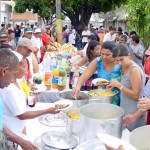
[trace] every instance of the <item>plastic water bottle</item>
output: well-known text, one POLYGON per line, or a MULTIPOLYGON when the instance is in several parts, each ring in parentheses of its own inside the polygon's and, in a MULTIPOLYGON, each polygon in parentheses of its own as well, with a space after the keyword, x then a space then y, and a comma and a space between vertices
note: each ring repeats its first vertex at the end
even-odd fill
POLYGON ((57 66, 56 58, 54 56, 51 60, 50 69, 51 70, 55 69, 57 66))
POLYGON ((73 77, 73 82, 72 86, 73 88, 76 87, 80 74, 79 76, 79 72, 75 71, 77 72, 74 72, 73 77))
POLYGON ((49 70, 50 70, 51 60, 51 58, 49 54, 45 56, 43 60, 43 69, 44 71, 49 70))

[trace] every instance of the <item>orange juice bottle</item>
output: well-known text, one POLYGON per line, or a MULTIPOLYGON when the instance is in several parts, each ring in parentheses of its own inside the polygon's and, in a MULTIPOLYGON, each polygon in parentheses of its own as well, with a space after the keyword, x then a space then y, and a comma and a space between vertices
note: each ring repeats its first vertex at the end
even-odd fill
POLYGON ((52 88, 54 89, 58 89, 58 82, 59 70, 57 68, 53 70, 52 73, 52 88))
POLYGON ((44 80, 45 85, 47 88, 47 90, 50 90, 51 88, 51 78, 52 74, 51 71, 46 71, 45 74, 45 82, 44 80))

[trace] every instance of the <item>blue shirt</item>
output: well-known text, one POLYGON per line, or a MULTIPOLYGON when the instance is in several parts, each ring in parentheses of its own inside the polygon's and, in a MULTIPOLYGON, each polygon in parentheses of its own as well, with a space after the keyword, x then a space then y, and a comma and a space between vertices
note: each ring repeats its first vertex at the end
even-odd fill
MULTIPOLYGON (((109 72, 106 70, 103 64, 101 57, 97 57, 97 66, 98 78, 102 78, 107 80, 110 81, 112 79, 117 79, 120 83, 121 79, 121 69, 120 65, 116 64, 114 68, 109 72)), ((113 104, 120 105, 120 90, 117 88, 113 88, 113 91, 116 91, 117 89, 118 95, 117 93, 113 100, 113 104)))
POLYGON ((0 98, 0 131, 4 130, 3 129, 3 123, 4 109, 4 104, 1 97, 0 98))

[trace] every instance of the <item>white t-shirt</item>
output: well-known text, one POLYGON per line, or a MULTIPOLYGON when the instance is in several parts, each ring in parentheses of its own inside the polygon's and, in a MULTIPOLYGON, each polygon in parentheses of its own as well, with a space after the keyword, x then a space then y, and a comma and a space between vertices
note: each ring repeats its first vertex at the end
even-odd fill
POLYGON ((22 90, 15 86, 15 84, 11 83, 7 88, 1 89, 0 90, 0 95, 1 95, 4 102, 4 108, 5 106, 4 115, 4 123, 8 129, 17 134, 23 133, 22 132, 22 131, 26 125, 26 121, 24 120, 20 120, 17 116, 26 112, 27 108, 26 99, 25 93, 22 90))
POLYGON ((75 37, 74 33, 71 33, 69 36, 69 43, 74 44, 75 44, 75 37))
MULTIPOLYGON (((89 35, 87 36, 91 35, 90 31, 89 30, 85 31, 86 30, 82 31, 82 35, 89 35)), ((88 42, 88 37, 83 37, 82 40, 82 42, 88 42)))
POLYGON ((38 48, 37 57, 40 58, 41 58, 41 54, 40 49, 43 45, 42 40, 39 38, 34 37, 36 36, 32 36, 31 40, 32 44, 32 46, 38 48))
POLYGON ((111 35, 110 33, 106 33, 104 36, 103 42, 110 41, 114 41, 116 36, 116 34, 111 35))
MULTIPOLYGON (((32 57, 31 56, 27 56, 29 57, 25 57, 27 58, 29 62, 29 66, 31 73, 32 79, 33 78, 34 73, 33 66, 32 57)), ((31 78, 31 82, 32 80, 31 78)))
POLYGON ((87 46, 88 48, 88 43, 84 46, 83 51, 83 56, 86 56, 87 46))

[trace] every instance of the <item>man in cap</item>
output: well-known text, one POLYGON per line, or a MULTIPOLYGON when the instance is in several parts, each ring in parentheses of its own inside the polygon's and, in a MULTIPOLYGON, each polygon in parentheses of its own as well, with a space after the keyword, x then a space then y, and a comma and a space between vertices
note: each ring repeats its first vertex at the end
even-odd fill
POLYGON ((40 62, 41 54, 41 49, 43 46, 42 40, 41 37, 42 34, 41 29, 37 28, 36 30, 35 28, 34 34, 31 39, 31 41, 34 48, 35 46, 36 50, 37 48, 36 55, 38 62, 40 62))
POLYGON ((1 31, 0 34, 0 48, 11 48, 9 49, 13 50, 13 48, 10 44, 8 38, 8 33, 3 31, 1 31))
POLYGON ((31 39, 33 34, 33 32, 32 28, 28 27, 27 26, 24 30, 23 38, 24 37, 25 37, 29 39, 31 39))
POLYGON ((36 48, 32 46, 31 40, 25 37, 21 38, 20 38, 18 42, 18 45, 16 51, 22 55, 23 55, 24 58, 26 58, 26 67, 27 73, 25 77, 26 77, 26 78, 28 82, 30 78, 31 80, 33 72, 37 72, 39 69, 38 64, 36 58, 34 60, 29 56, 33 56, 34 54, 32 52, 36 51, 36 48))
MULTIPOLYGON (((14 77, 15 74, 18 66, 19 61, 18 60, 17 56, 12 52, 8 49, 0 49, 0 88, 4 88, 8 86, 11 82, 14 77)), ((11 132, 7 127, 3 125, 3 121, 4 107, 3 101, 1 97, 0 98, 0 131, 4 130, 3 131, 9 139, 10 140, 15 143, 19 144, 22 148, 22 149, 27 150, 39 150, 33 144, 28 141, 25 140, 11 132)), ((2 148, 3 150, 2 144, 4 147, 3 143, 1 143, 2 145, 0 145, 2 148)), ((2 140, 1 138, 0 140, 2 140)))

